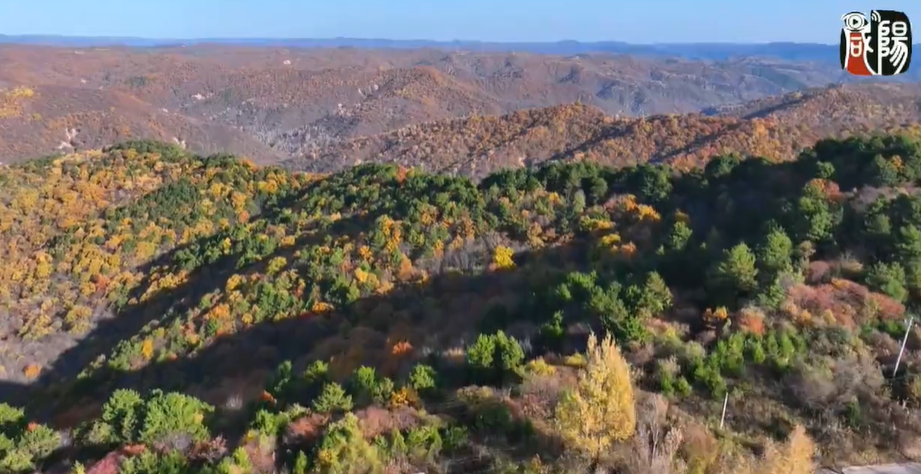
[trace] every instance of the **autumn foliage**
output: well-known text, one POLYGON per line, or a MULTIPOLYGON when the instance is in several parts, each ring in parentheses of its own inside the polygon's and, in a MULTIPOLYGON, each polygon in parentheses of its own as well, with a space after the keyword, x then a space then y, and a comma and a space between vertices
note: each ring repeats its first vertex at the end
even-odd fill
POLYGON ((587 350, 587 366, 580 371, 578 385, 562 399, 556 410, 556 419, 561 433, 574 448, 582 450, 596 459, 614 443, 628 439, 633 435, 636 428, 636 412, 630 368, 609 334, 600 343, 593 333, 589 338, 587 350))
MULTIPOLYGON (((0 314, 4 350, 0 352, 1 390, 70 420, 85 421, 74 444, 115 450, 123 443, 147 446, 124 462, 194 466, 230 473, 272 469, 279 445, 293 453, 276 457, 295 473, 319 464, 334 470, 356 465, 358 451, 381 467, 425 470, 474 451, 495 468, 541 455, 541 463, 561 469, 577 451, 602 468, 624 471, 622 449, 666 449, 638 465, 693 465, 689 472, 715 472, 768 446, 769 455, 755 464, 784 470, 820 449, 821 459, 860 459, 857 443, 881 458, 892 454, 885 441, 895 432, 905 440, 917 435, 917 335, 913 330, 894 379, 894 355, 921 293, 921 197, 912 191, 921 180, 921 145, 907 137, 882 136, 870 139, 825 140, 791 163, 724 155, 691 172, 649 163, 614 169, 586 161, 504 170, 477 180, 394 165, 367 164, 329 175, 302 175, 225 155, 199 156, 174 146, 142 141, 20 164, 0 170, 0 314), (728 394, 730 403, 719 443, 698 441, 707 454, 696 457, 675 445, 695 440, 687 425, 712 423, 728 394), (215 439, 223 434, 228 413, 247 428, 237 450, 227 453, 215 439), (764 427, 787 424, 811 427, 795 431, 788 444, 772 444, 764 427), (654 417, 647 410, 648 391, 671 407, 654 417), (169 382, 178 392, 146 392, 169 382), (191 392, 222 406, 200 405, 191 392), (132 386, 114 395, 112 383, 132 386), (201 449, 182 450, 189 438, 201 449)), ((40 444, 13 441, 21 467, 43 457, 21 451, 40 444)), ((24 421, 13 437, 47 435, 24 421)))

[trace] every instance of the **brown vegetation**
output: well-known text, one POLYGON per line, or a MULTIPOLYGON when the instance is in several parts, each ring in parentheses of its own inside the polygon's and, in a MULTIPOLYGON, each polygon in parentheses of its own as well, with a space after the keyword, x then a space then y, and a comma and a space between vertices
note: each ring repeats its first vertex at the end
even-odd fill
POLYGON ((418 164, 431 158, 433 168, 465 167, 463 162, 442 162, 439 157, 458 152, 465 161, 479 161, 486 155, 504 164, 546 159, 545 153, 580 152, 613 163, 661 159, 692 160, 729 147, 768 156, 787 155, 830 130, 815 129, 816 117, 832 117, 831 132, 876 125, 899 125, 914 113, 912 90, 879 101, 875 89, 854 97, 827 96, 818 115, 807 109, 785 110, 803 97, 763 98, 848 79, 833 65, 775 62, 751 59, 711 63, 595 55, 568 58, 527 54, 445 52, 432 50, 394 51, 268 49, 206 46, 144 50, 125 48, 58 48, 31 46, 2 46, 0 54, 0 161, 7 163, 53 153, 100 147, 117 140, 140 138, 182 143, 198 152, 230 151, 266 163, 293 157, 336 161, 310 166, 337 169, 356 160, 375 160, 386 151, 386 159, 418 164), (496 116, 524 109, 578 103, 596 108, 614 119, 590 116, 575 119, 560 109, 502 118, 483 118, 481 125, 431 126, 401 131, 398 138, 391 136, 337 146, 339 141, 381 134, 406 127, 467 117, 496 116), (725 110, 732 117, 757 116, 764 123, 716 119, 651 117, 663 113, 685 113, 757 99, 765 101, 725 110), (651 116, 648 123, 620 121, 618 117, 651 116), (443 132, 465 132, 455 140, 439 135, 443 132), (565 119, 577 120, 579 127, 558 124, 565 119), (614 135, 639 134, 635 142, 614 135), (874 113, 855 120, 855 111, 874 113), (753 142, 738 137, 754 131, 753 142), (777 109, 772 118, 764 116, 766 109, 777 109))
POLYGON ((729 109, 726 115, 661 115, 642 118, 616 118, 591 105, 576 104, 520 111, 501 116, 476 116, 463 119, 414 125, 391 132, 330 145, 284 163, 294 169, 329 172, 360 163, 373 162, 417 166, 427 171, 454 173, 471 176, 483 176, 498 169, 533 164, 551 160, 587 160, 615 166, 624 166, 647 162, 667 162, 681 170, 702 164, 712 157, 732 152, 778 160, 792 159, 803 149, 811 146, 821 138, 860 135, 881 130, 919 135, 921 131, 916 124, 921 118, 921 87, 914 85, 877 85, 863 84, 806 91, 748 104, 746 110, 729 109))

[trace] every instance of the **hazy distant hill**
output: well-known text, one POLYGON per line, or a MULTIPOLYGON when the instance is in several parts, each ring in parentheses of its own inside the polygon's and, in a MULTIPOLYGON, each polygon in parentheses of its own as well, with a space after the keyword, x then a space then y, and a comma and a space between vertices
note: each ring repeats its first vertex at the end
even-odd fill
POLYGON ((432 48, 447 50, 460 50, 480 52, 522 52, 542 54, 567 55, 594 53, 627 54, 641 56, 672 56, 690 59, 723 60, 735 57, 750 56, 772 57, 787 60, 797 60, 838 62, 838 44, 778 42, 759 44, 714 43, 685 43, 633 44, 615 41, 593 42, 566 41, 550 42, 495 42, 461 41, 402 40, 342 38, 208 38, 186 39, 158 39, 127 37, 78 37, 43 35, 30 35, 18 36, 0 35, 0 43, 85 47, 110 46, 155 47, 185 45, 214 44, 248 46, 314 48, 334 48, 407 49, 432 48))

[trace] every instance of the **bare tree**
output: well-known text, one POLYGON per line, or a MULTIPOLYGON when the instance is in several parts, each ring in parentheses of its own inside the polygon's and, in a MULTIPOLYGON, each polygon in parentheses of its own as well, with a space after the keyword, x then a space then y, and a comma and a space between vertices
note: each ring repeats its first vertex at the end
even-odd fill
POLYGON ((647 395, 639 404, 637 408, 638 419, 636 435, 632 439, 628 446, 629 451, 625 460, 624 472, 631 474, 671 474, 684 473, 686 469, 678 455, 683 437, 681 431, 667 425, 668 401, 660 395, 647 395))

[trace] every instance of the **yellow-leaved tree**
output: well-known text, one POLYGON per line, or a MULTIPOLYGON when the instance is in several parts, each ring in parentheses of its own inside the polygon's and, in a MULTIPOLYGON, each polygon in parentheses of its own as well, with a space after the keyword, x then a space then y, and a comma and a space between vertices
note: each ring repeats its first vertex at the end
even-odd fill
POLYGON ((569 444, 582 450, 596 463, 598 459, 613 443, 626 440, 634 435, 637 426, 634 394, 629 366, 611 337, 607 335, 600 343, 592 333, 588 339, 587 364, 580 371, 577 386, 562 397, 556 409, 556 422, 561 435, 569 444))
POLYGON ((493 264, 496 269, 509 269, 514 268, 515 264, 513 259, 514 251, 508 247, 499 245, 495 249, 493 255, 493 264))
POLYGON ((803 426, 797 424, 784 444, 777 445, 772 443, 767 446, 765 450, 763 462, 757 472, 759 474, 813 474, 817 469, 817 465, 814 460, 816 449, 815 443, 809 436, 803 426))

